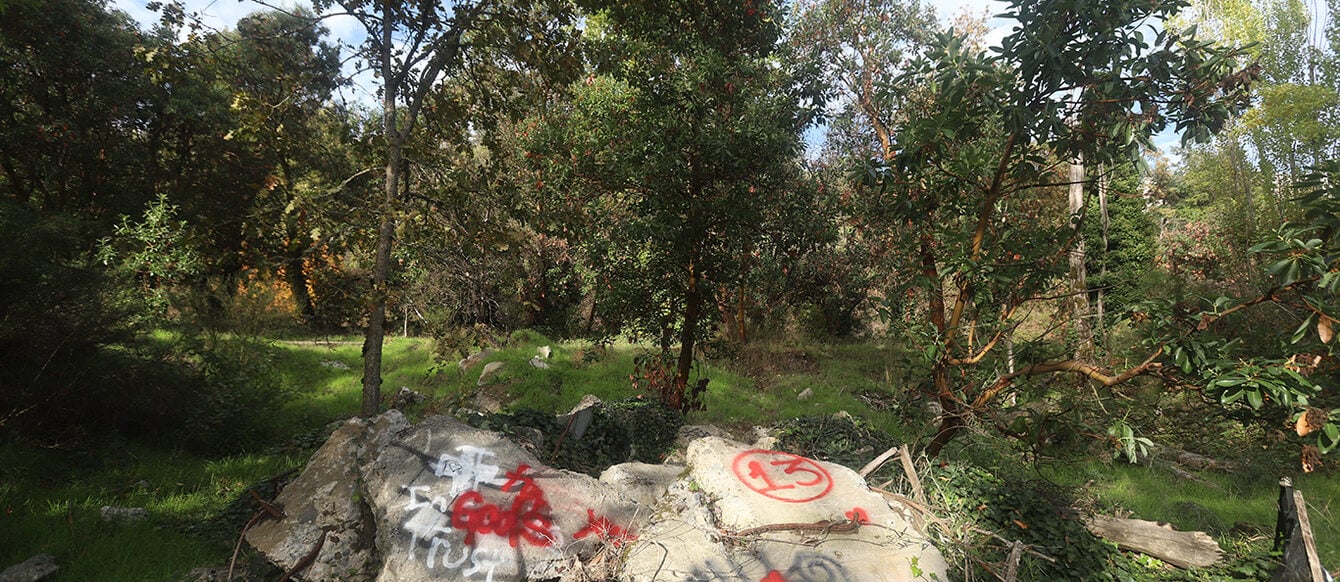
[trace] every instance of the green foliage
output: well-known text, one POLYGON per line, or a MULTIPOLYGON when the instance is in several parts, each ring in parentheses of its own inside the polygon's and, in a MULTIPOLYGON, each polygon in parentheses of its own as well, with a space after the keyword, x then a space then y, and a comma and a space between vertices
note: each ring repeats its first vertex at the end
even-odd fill
POLYGON ((630 438, 631 451, 630 460, 654 464, 663 462, 664 458, 675 444, 679 428, 685 424, 683 414, 659 401, 636 396, 625 399, 605 403, 601 406, 620 426, 624 427, 630 438))
MULTIPOLYGON (((1018 571, 1021 579, 1094 581, 1105 580, 1129 580, 1127 559, 1113 546, 1089 533, 1070 506, 1071 502, 1062 491, 1043 481, 1020 481, 1001 478, 984 469, 967 465, 951 464, 934 470, 926 480, 933 488, 931 494, 950 513, 970 520, 978 527, 996 534, 1011 542, 1016 540, 1055 560, 1047 561, 1027 553, 1023 555, 1018 571)), ((974 543, 957 549, 971 554, 976 561, 949 560, 951 564, 973 563, 973 576, 987 575, 978 569, 980 563, 1003 563, 1010 550, 1008 543, 983 535, 974 543)), ((957 576, 966 577, 968 572, 960 572, 957 576)))
POLYGON ((866 422, 849 414, 839 413, 827 416, 806 416, 785 420, 775 425, 773 434, 778 440, 778 448, 798 455, 844 465, 857 470, 895 444, 894 439, 866 422))
POLYGON ((170 292, 186 283, 201 272, 202 260, 199 250, 190 238, 190 228, 187 221, 178 219, 179 207, 169 204, 166 194, 160 194, 157 200, 148 206, 141 221, 135 222, 125 215, 115 228, 113 236, 100 241, 96 258, 104 265, 109 266, 134 282, 126 300, 144 302, 137 310, 146 313, 150 318, 137 323, 144 326, 160 325, 167 322, 172 305, 170 292))
POLYGON ((1117 456, 1123 457, 1129 462, 1133 464, 1138 462, 1142 459, 1147 458, 1149 454, 1149 448, 1154 444, 1149 438, 1136 435, 1133 429, 1125 420, 1121 420, 1109 427, 1107 433, 1117 444, 1117 456))
POLYGON ((722 0, 705 4, 650 2, 589 2, 587 8, 599 15, 592 31, 596 70, 572 88, 572 99, 547 108, 535 122, 536 135, 526 149, 536 187, 561 218, 552 228, 582 245, 594 269, 598 304, 608 331, 658 341, 663 351, 680 345, 672 403, 681 407, 697 343, 710 336, 718 311, 712 308, 719 293, 737 290, 748 271, 747 262, 775 217, 789 207, 788 197, 804 195, 807 189, 792 188, 800 131, 807 122, 788 67, 773 57, 781 30, 778 5, 768 1, 746 7, 722 0))
POLYGON ((523 408, 511 413, 486 415, 468 414, 463 417, 466 422, 480 429, 496 431, 508 435, 549 465, 597 476, 609 466, 633 460, 652 463, 660 463, 672 446, 683 419, 678 412, 657 401, 631 398, 594 407, 592 422, 579 439, 570 435, 570 425, 565 425, 550 412, 523 408))

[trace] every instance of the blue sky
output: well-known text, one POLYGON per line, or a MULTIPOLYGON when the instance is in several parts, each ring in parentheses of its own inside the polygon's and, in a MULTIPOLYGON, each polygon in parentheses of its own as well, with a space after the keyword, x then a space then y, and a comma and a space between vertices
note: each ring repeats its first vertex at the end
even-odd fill
MULTIPOLYGON (((264 10, 265 6, 249 0, 186 0, 184 4, 189 12, 199 14, 205 26, 216 29, 232 28, 239 19, 255 11, 264 10)), ((947 22, 962 11, 972 15, 994 15, 1005 11, 1007 5, 1004 1, 988 0, 930 0, 929 2, 943 21, 947 22)), ((333 37, 356 46, 362 39, 362 29, 351 17, 337 17, 326 18, 325 24, 330 30, 333 37)), ((111 5, 126 12, 147 28, 158 20, 158 14, 144 8, 148 0, 113 0, 111 5)), ((366 81, 352 89, 344 96, 347 100, 371 103, 376 100, 370 88, 370 75, 362 75, 366 81)), ((1010 31, 1010 22, 998 19, 987 21, 990 30, 987 36, 988 45, 994 44, 1010 31)), ((1169 130, 1155 137, 1155 143, 1166 152, 1179 141, 1178 136, 1169 130)), ((300 4, 310 6, 310 2, 296 2, 292 0, 272 0, 271 5, 290 7, 300 4)))

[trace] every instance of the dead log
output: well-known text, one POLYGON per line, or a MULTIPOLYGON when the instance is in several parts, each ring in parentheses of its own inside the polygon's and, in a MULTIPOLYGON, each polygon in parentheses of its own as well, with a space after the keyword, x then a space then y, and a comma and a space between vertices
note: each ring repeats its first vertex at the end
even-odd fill
POLYGON ((1122 519, 1105 516, 1092 516, 1086 520, 1086 526, 1093 534, 1115 543, 1122 549, 1145 554, 1182 568, 1207 567, 1216 563, 1222 555, 1222 548, 1205 532, 1181 532, 1164 523, 1132 519, 1122 519))

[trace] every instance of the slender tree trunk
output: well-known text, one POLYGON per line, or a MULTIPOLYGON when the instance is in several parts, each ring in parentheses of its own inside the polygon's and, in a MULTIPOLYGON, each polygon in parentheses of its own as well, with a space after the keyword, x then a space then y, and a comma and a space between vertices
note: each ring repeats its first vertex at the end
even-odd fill
POLYGON ((1077 159, 1069 166, 1069 206, 1070 216, 1073 223, 1075 244, 1069 255, 1069 262, 1072 281, 1072 297, 1077 340, 1075 354, 1075 359, 1082 361, 1090 361, 1094 353, 1093 334, 1090 320, 1091 316, 1086 278, 1085 247, 1079 220, 1084 208, 1084 200, 1083 183, 1085 172, 1082 159, 1077 159))
POLYGON ((389 1, 383 5, 384 24, 382 28, 381 55, 383 79, 387 82, 383 88, 383 128, 388 151, 384 189, 386 194, 382 206, 371 286, 371 305, 363 348, 364 371, 361 416, 366 417, 374 416, 380 412, 381 365, 385 332, 387 289, 390 272, 390 258, 395 227, 394 214, 399 196, 400 175, 403 140, 397 121, 398 82, 392 82, 391 52, 393 44, 391 23, 394 19, 389 1))
MULTIPOLYGON (((1100 274, 1103 285, 1107 284, 1106 276, 1108 272, 1110 218, 1107 201, 1110 184, 1110 178, 1106 173, 1104 168, 1100 168, 1100 176, 1097 186, 1097 190, 1102 230, 1102 261, 1100 265, 1100 274)), ((1096 332, 1104 348, 1104 353, 1110 353, 1108 338, 1108 331, 1105 324, 1105 292, 1104 288, 1098 288, 1096 296, 1096 309, 1095 326, 1096 332)))
POLYGON ((314 303, 308 289, 308 281, 304 269, 304 253, 300 241, 290 239, 284 269, 285 279, 293 296, 295 306, 304 324, 312 325, 317 321, 314 303))
POLYGON ((696 261, 691 260, 688 265, 688 281, 685 297, 685 310, 683 326, 681 330, 680 345, 674 389, 669 405, 680 410, 685 409, 688 380, 692 368, 697 328, 699 321, 702 300, 699 285, 696 261))

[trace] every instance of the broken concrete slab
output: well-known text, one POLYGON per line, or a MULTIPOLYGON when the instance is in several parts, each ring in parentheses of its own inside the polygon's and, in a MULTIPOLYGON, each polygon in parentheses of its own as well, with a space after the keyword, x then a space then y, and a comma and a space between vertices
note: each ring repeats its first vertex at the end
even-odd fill
POLYGON ((285 571, 301 565, 303 580, 579 580, 612 579, 634 581, 667 580, 910 580, 913 567, 946 580, 944 559, 910 524, 907 510, 870 491, 858 475, 844 467, 712 437, 694 439, 687 450, 688 466, 627 463, 608 468, 600 479, 546 466, 527 450, 497 433, 476 429, 451 417, 437 416, 410 427, 396 410, 371 421, 353 419, 340 428, 276 501, 284 516, 255 526, 246 538, 285 571))
POLYGON ((947 563, 926 537, 913 528, 910 511, 869 490, 862 478, 849 468, 777 451, 755 449, 712 436, 692 441, 687 452, 688 478, 670 487, 668 495, 673 513, 645 526, 629 550, 621 577, 626 580, 691 579, 793 580, 798 579, 905 581, 932 574, 947 580, 947 563))
POLYGON ((371 512, 362 489, 361 466, 375 457, 394 434, 409 425, 400 411, 392 410, 371 421, 357 418, 345 422, 315 454, 302 473, 279 494, 273 504, 283 513, 281 519, 263 520, 246 532, 246 539, 272 562, 287 571, 302 562, 315 548, 320 547, 317 557, 304 573, 304 578, 314 580, 366 580, 375 568, 373 539, 376 533, 370 520, 371 512))
POLYGON ((583 556, 590 556, 608 544, 618 546, 633 538, 641 507, 619 493, 616 488, 586 475, 546 467, 522 448, 495 433, 475 429, 450 417, 433 417, 397 436, 364 471, 364 479, 375 517, 377 546, 384 559, 377 580, 467 579, 522 580, 557 578, 583 556))

